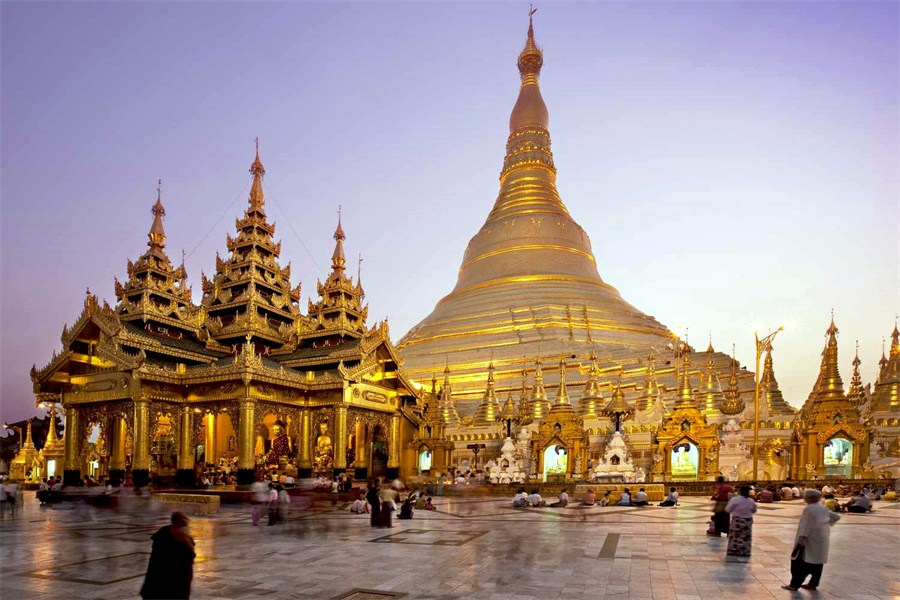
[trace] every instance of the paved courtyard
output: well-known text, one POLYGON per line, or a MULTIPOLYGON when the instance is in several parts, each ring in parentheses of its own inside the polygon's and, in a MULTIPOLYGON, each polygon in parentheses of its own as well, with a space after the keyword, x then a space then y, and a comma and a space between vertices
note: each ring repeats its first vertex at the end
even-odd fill
MULTIPOLYGON (((394 521, 394 529, 371 529, 366 515, 349 514, 345 506, 326 503, 306 509, 296 501, 287 525, 252 527, 249 508, 225 506, 216 516, 192 518, 191 528, 197 542, 193 598, 278 598, 378 600, 395 597, 420 600, 470 598, 500 600, 560 599, 611 600, 699 600, 746 599, 900 600, 900 504, 876 503, 874 514, 844 515, 832 531, 831 553, 819 591, 791 593, 779 588, 789 580, 789 553, 802 503, 761 505, 754 524, 752 557, 747 563, 725 561, 726 540, 706 537, 710 503, 701 498, 685 498, 680 508, 511 509, 508 501, 487 498, 471 499, 436 498, 437 512, 416 511, 414 521, 394 521), (358 590, 382 591, 380 596, 358 590)), ((164 510, 106 510, 39 507, 30 493, 22 510, 0 523, 0 595, 5 598, 137 598, 149 555, 149 535, 168 520, 164 510)))

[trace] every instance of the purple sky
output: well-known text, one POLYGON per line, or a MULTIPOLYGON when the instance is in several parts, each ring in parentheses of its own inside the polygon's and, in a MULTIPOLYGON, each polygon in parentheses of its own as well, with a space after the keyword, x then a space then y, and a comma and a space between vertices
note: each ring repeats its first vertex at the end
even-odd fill
MULTIPOLYGON (((463 251, 496 199, 509 115, 519 89, 515 62, 527 29, 527 4, 2 3, 2 106, 2 202, 0 420, 26 417, 34 403, 28 369, 48 363, 63 328, 80 314, 86 286, 113 302, 113 275, 125 279, 125 261, 144 252, 157 178, 162 178, 170 257, 191 251, 187 264, 198 302, 201 268, 210 273, 245 202, 254 137, 260 136, 270 213, 306 298, 320 272, 287 222, 293 225, 321 268, 328 267, 337 207, 343 205, 348 254, 364 253, 363 277, 373 321, 389 315, 395 342, 452 289, 463 251)), ((890 334, 900 304, 898 176, 898 4, 891 2, 639 3, 542 4, 535 20, 536 39, 546 52, 541 89, 548 105, 560 194, 575 218, 591 235, 601 275, 632 303, 678 332, 689 326, 693 345, 705 348, 708 331, 722 351, 737 343, 739 361, 752 364, 752 324, 766 329, 788 318, 795 326, 776 343, 776 372, 788 401, 799 407, 814 383, 831 307, 841 331, 841 373, 849 383, 854 340, 859 339, 865 382, 873 381, 884 335, 890 334)))

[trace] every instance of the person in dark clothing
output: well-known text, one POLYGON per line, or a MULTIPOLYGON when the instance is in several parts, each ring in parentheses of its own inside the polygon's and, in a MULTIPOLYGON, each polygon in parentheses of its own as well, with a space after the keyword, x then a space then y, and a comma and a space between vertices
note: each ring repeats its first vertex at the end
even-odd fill
POLYGON ((195 557, 194 542, 188 531, 188 518, 180 512, 174 512, 171 517, 171 525, 163 527, 151 536, 153 542, 151 554, 144 582, 139 595, 145 600, 154 599, 189 599, 193 573, 193 562, 195 557))
POLYGON ((378 527, 380 523, 379 521, 380 515, 379 485, 380 480, 376 479, 373 484, 369 488, 366 495, 366 500, 370 507, 370 525, 373 527, 378 527))
POLYGON ((408 498, 403 502, 398 519, 413 519, 413 502, 411 498, 408 498))

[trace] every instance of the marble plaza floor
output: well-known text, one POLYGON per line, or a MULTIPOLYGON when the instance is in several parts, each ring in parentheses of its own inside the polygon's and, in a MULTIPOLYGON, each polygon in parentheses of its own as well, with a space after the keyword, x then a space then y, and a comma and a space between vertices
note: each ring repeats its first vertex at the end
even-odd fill
MULTIPOLYGON (((305 506, 295 501, 287 525, 252 527, 249 508, 223 506, 219 515, 192 518, 191 527, 198 545, 192 598, 277 598, 379 600, 387 598, 525 600, 535 599, 636 600, 810 599, 869 600, 900 599, 900 504, 877 503, 873 514, 845 514, 832 531, 831 554, 818 592, 790 593, 779 588, 789 580, 789 554, 802 504, 798 502, 760 506, 753 530, 753 556, 747 563, 725 561, 726 540, 706 536, 710 504, 706 499, 686 498, 679 508, 512 509, 506 500, 436 498, 437 512, 416 511, 414 521, 395 521, 392 530, 370 528, 367 515, 350 514, 344 505, 305 506)), ((160 509, 108 510, 39 507, 30 494, 22 510, 0 522, 0 597, 28 599, 95 598, 137 598, 150 550, 149 535, 168 520, 160 509)))

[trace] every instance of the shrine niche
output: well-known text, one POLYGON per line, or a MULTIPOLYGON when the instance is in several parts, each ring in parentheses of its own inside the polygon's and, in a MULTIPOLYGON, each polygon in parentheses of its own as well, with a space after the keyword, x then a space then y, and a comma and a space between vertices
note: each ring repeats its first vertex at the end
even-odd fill
POLYGON ((555 404, 541 423, 536 434, 532 438, 533 455, 538 459, 537 472, 543 481, 566 481, 583 477, 579 467, 586 464, 586 437, 583 426, 583 418, 569 405, 555 404))
POLYGON ((690 379, 690 362, 688 353, 684 353, 682 370, 679 382, 678 398, 675 403, 675 409, 666 418, 657 433, 653 445, 653 481, 673 480, 690 481, 710 481, 719 475, 718 461, 719 439, 718 430, 715 424, 709 424, 696 403, 690 379))
POLYGON ((858 406, 846 396, 838 367, 837 328, 833 320, 826 332, 827 340, 822 356, 819 375, 810 394, 793 423, 791 458, 791 476, 797 478, 821 478, 828 477, 851 478, 861 475, 867 470, 864 465, 869 458, 870 444, 870 429, 862 421, 858 406))

